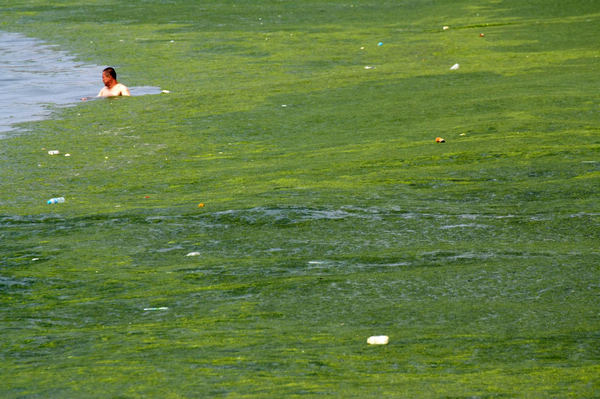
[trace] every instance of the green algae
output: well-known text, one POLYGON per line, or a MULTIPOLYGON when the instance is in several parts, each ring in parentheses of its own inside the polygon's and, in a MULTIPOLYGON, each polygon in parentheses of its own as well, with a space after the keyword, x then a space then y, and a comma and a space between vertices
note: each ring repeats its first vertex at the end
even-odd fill
POLYGON ((8 2, 0 18, 0 29, 19 31, 48 40, 97 65, 115 64, 121 81, 132 86, 150 85, 169 90, 169 94, 93 101, 57 111, 52 120, 32 123, 2 142, 0 153, 0 298, 1 302, 0 391, 3 397, 593 397, 600 387, 598 250, 599 226, 597 43, 600 12, 592 1, 567 2, 485 1, 475 7, 468 2, 405 1, 401 2, 128 2, 8 2), (367 336, 389 334, 389 346, 368 347, 367 336), (62 194, 67 202, 48 206, 45 200, 62 194), (46 150, 57 148, 71 157, 49 156, 46 150), (445 137, 446 144, 435 144, 435 136, 445 137))

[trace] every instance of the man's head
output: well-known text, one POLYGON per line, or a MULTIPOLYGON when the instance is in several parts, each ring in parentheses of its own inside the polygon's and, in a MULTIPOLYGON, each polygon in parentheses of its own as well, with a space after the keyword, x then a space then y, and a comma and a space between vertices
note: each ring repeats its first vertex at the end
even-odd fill
POLYGON ((102 75, 102 79, 105 86, 110 87, 115 83, 116 83, 116 79, 117 77, 115 69, 111 67, 108 67, 103 70, 102 75))

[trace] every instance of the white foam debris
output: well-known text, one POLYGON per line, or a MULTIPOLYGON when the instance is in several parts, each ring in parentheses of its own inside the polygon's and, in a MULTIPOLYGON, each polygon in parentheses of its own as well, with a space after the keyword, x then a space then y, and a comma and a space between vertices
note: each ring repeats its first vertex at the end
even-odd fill
POLYGON ((47 152, 49 153, 47 154, 52 155, 57 155, 61 153, 57 150, 51 150, 47 152))
POLYGON ((385 335, 381 335, 379 336, 372 336, 367 339, 367 343, 370 345, 385 345, 389 343, 389 337, 385 335))
POLYGON ((199 252, 191 252, 185 255, 188 256, 198 256, 202 254, 199 252))
POLYGON ((450 70, 458 70, 460 66, 459 65, 458 63, 455 64, 450 67, 450 70))

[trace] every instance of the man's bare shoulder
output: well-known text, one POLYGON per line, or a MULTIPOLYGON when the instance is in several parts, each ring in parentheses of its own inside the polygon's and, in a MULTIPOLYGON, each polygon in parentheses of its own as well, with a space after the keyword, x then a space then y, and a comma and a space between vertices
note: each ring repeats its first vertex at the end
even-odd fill
POLYGON ((103 87, 98 94, 97 97, 105 97, 110 96, 109 91, 109 89, 105 87, 103 87))
POLYGON ((120 83, 119 82, 116 86, 118 87, 118 92, 120 92, 116 95, 123 96, 130 96, 130 92, 127 86, 124 85, 120 83))

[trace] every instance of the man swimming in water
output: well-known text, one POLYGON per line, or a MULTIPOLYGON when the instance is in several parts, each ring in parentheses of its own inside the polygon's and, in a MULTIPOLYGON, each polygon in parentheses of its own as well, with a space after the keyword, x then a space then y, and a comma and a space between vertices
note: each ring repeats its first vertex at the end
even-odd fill
POLYGON ((101 90, 98 95, 98 97, 128 96, 130 96, 129 90, 126 86, 122 84, 117 81, 117 77, 115 69, 111 67, 108 67, 103 70, 102 75, 102 80, 105 86, 101 90))

